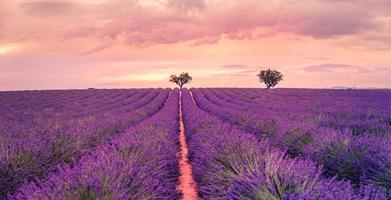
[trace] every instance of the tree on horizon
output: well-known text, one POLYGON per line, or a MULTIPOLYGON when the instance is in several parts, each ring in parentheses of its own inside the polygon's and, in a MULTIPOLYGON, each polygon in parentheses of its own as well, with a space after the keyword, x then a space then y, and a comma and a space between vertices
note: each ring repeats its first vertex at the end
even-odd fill
POLYGON ((268 89, 275 86, 281 81, 283 80, 283 74, 280 72, 276 70, 273 70, 269 68, 270 69, 265 70, 261 70, 259 74, 256 75, 259 77, 259 81, 262 83, 266 83, 265 84, 267 88, 268 89))
POLYGON ((192 77, 186 72, 182 72, 179 76, 175 75, 171 75, 169 81, 174 83, 178 85, 182 91, 183 86, 184 85, 192 81, 192 77))

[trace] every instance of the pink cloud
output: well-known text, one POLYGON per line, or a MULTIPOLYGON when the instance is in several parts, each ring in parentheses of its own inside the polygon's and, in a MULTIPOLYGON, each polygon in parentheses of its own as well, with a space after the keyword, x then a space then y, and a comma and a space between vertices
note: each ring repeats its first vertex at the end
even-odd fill
MULTIPOLYGON (((257 66, 278 66, 289 78, 281 85, 304 87, 307 81, 317 85, 319 77, 324 78, 323 82, 316 86, 322 87, 332 83, 325 72, 330 72, 326 65, 317 63, 326 61, 333 71, 352 69, 358 71, 355 66, 367 66, 362 68, 369 69, 374 84, 384 76, 390 75, 390 71, 377 72, 372 66, 391 66, 391 61, 388 55, 391 48, 391 8, 389 0, 303 0, 299 1, 273 0, 264 1, 254 0, 148 0, 110 1, 74 0, 70 1, 60 0, 53 1, 45 0, 22 1, 4 0, 0 2, 0 49, 15 44, 21 49, 0 54, 0 73, 3 84, 0 88, 16 85, 20 88, 30 86, 28 77, 34 77, 35 87, 50 85, 55 76, 59 79, 57 86, 69 83, 67 75, 74 77, 70 86, 83 86, 84 83, 101 84, 97 79, 110 75, 114 76, 141 68, 150 71, 164 69, 181 71, 188 70, 198 74, 213 68, 217 78, 209 82, 206 77, 199 78, 198 86, 206 86, 210 84, 233 86, 237 84, 244 86, 259 84, 257 79, 249 79, 259 70, 257 66), (115 74, 118 65, 123 65, 124 69, 115 74), (236 81, 230 81, 227 77, 234 77, 236 81), (305 70, 301 66, 313 66, 305 70), (339 63, 349 63, 341 67, 339 63), (241 65, 229 65, 237 62, 241 65), (133 62, 146 62, 141 64, 133 62)), ((165 82, 148 82, 148 86, 170 86, 165 82)), ((124 86, 129 86, 135 81, 125 81, 124 86)), ((137 82, 137 86, 142 86, 142 82, 137 82)), ((383 86, 390 83, 379 83, 383 86)), ((364 72, 359 75, 364 78, 364 72)))
POLYGON ((328 73, 337 71, 342 70, 348 70, 352 72, 355 71, 365 73, 370 71, 360 66, 358 66, 347 64, 341 64, 329 63, 325 63, 327 64, 322 64, 309 66, 302 68, 306 71, 311 72, 321 72, 328 73))
MULTIPOLYGON (((236 1, 226 1, 219 3, 213 3, 213 1, 191 0, 168 0, 166 4, 161 4, 167 9, 160 9, 153 7, 144 7, 135 1, 123 2, 117 1, 95 5, 88 5, 74 2, 62 1, 42 1, 21 4, 19 8, 28 15, 32 15, 41 28, 45 28, 50 31, 40 33, 41 40, 50 37, 62 37, 66 39, 71 39, 79 37, 86 37, 109 38, 126 44, 140 46, 158 44, 169 44, 187 41, 192 41, 197 44, 217 42, 221 38, 225 38, 238 40, 269 36, 281 33, 289 33, 302 37, 327 38, 344 35, 357 35, 363 32, 374 31, 384 25, 377 21, 374 17, 383 16, 391 16, 384 13, 377 13, 369 8, 350 3, 329 0, 321 1, 306 0, 298 2, 290 2, 275 0, 268 4, 254 0, 236 1), (191 10, 191 12, 179 12, 184 11, 191 10)), ((35 27, 25 27, 25 35, 16 33, 13 37, 30 35, 29 31, 36 31, 35 27)))
POLYGON ((76 4, 69 1, 49 1, 45 0, 47 1, 40 1, 34 2, 24 3, 19 6, 23 11, 29 14, 41 16, 45 17, 50 16, 69 14, 73 14, 78 11, 79 6, 76 4))

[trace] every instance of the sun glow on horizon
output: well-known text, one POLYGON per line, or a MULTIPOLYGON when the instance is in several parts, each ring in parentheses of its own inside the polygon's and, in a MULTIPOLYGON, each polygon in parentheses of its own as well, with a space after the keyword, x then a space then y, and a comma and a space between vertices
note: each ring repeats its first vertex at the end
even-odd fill
POLYGON ((0 45, 0 55, 5 55, 20 49, 21 47, 19 45, 13 44, 9 44, 5 45, 0 45))
POLYGON ((193 77, 192 87, 256 87, 260 85, 256 75, 261 69, 272 68, 284 73, 284 80, 278 87, 327 88, 336 86, 359 87, 391 88, 391 55, 391 5, 384 0, 332 1, 303 0, 299 2, 276 0, 261 1, 257 0, 71 0, 42 1, 35 0, 2 0, 0 4, 0 90, 56 88, 111 87, 151 87, 172 86, 168 81, 169 75, 187 72, 193 77))

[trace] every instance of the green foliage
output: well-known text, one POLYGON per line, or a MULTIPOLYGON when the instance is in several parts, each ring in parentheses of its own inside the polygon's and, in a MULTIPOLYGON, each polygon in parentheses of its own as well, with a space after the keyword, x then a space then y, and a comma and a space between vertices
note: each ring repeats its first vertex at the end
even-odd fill
MULTIPOLYGON (((77 190, 73 192, 69 192, 71 193, 65 195, 64 200, 71 200, 75 199, 84 200, 94 200, 96 199, 96 195, 92 188, 88 187, 84 188, 77 188, 77 190)), ((108 200, 113 198, 102 198, 108 200)))
POLYGON ((288 147, 287 152, 290 156, 295 157, 299 156, 303 153, 304 149, 306 146, 308 144, 313 140, 312 135, 312 134, 306 131, 299 128, 295 128, 287 132, 286 138, 283 144, 286 147, 288 147))
POLYGON ((77 156, 80 152, 76 151, 77 147, 77 141, 75 138, 71 138, 64 136, 59 136, 59 137, 48 143, 47 149, 48 149, 46 157, 44 155, 43 157, 43 161, 57 163, 63 161, 66 163, 71 163, 74 161, 75 155, 77 156))
POLYGON ((239 139, 241 141, 236 141, 232 140, 225 141, 224 146, 227 148, 223 148, 214 154, 212 161, 208 166, 209 171, 207 173, 206 178, 208 179, 207 182, 214 186, 219 186, 217 187, 222 189, 219 191, 215 191, 217 196, 225 194, 229 188, 235 181, 239 177, 245 174, 260 173, 259 171, 264 163, 264 153, 259 149, 250 145, 253 143, 244 142, 239 139))

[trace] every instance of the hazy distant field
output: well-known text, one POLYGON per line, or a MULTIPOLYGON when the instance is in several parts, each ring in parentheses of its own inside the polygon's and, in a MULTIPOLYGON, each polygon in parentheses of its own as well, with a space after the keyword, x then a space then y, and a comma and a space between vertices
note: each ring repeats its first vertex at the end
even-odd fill
POLYGON ((195 88, 182 90, 181 96, 179 89, 106 89, 0 92, 0 199, 180 199, 183 191, 179 189, 181 170, 179 162, 183 145, 178 137, 180 120, 179 111, 181 107, 189 158, 198 198, 205 199, 391 199, 391 90, 327 90, 293 89, 195 88))

